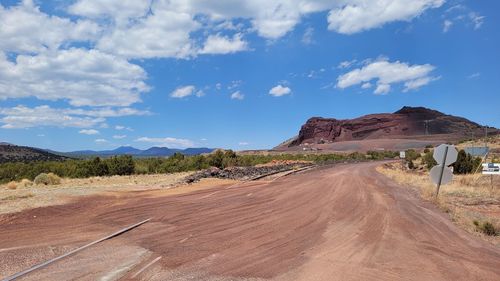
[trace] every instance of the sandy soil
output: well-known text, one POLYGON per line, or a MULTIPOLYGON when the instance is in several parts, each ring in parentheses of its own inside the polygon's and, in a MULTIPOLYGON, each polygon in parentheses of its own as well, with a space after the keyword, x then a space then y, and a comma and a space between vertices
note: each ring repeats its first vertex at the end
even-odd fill
POLYGON ((10 213, 33 208, 67 203, 80 196, 117 191, 126 191, 165 188, 170 188, 175 186, 192 172, 181 173, 148 175, 119 176, 105 177, 95 177, 83 179, 63 179, 61 184, 51 186, 37 185, 26 187, 19 186, 16 190, 9 189, 6 184, 0 186, 0 214, 10 213))
POLYGON ((487 222, 491 223, 498 229, 500 229, 500 177, 492 177, 493 181, 490 181, 490 176, 481 174, 455 175, 451 184, 441 185, 439 198, 436 200, 435 196, 436 186, 430 181, 428 171, 411 170, 403 169, 400 162, 394 162, 382 165, 376 169, 391 178, 405 187, 415 192, 422 198, 436 205, 449 214, 451 220, 460 227, 483 239, 500 246, 500 236, 488 236, 479 232, 477 228, 472 222, 477 221, 482 223, 487 222))
POLYGON ((173 190, 119 192, 120 196, 99 196, 87 197, 66 205, 41 208, 0 216, 0 276, 5 276, 149 217, 151 221, 123 235, 95 246, 28 276, 24 280, 277 280, 500 280, 500 249, 471 235, 450 222, 446 215, 433 205, 422 201, 415 195, 374 170, 379 163, 362 163, 319 168, 276 179, 236 184, 232 183, 216 184, 177 194, 167 194, 173 190))

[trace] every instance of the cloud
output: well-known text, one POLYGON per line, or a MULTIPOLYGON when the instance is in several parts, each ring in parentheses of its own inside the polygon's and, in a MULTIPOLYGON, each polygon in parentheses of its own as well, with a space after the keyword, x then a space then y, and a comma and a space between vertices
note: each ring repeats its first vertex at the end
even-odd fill
POLYGON ((80 130, 79 133, 79 134, 94 135, 99 134, 99 131, 94 129, 82 129, 84 130, 80 130))
POLYGON ((102 108, 89 110, 85 110, 77 108, 53 108, 47 105, 43 105, 34 107, 27 107, 23 105, 19 105, 11 108, 0 108, 0 123, 4 124, 1 128, 24 128, 50 126, 51 127, 66 127, 87 128, 105 124, 106 118, 111 117, 132 116, 143 115, 147 113, 145 112, 127 108, 114 109, 110 108, 102 108))
POLYGON ((453 24, 454 23, 450 20, 445 20, 443 23, 443 32, 445 33, 449 31, 453 24))
POLYGON ((308 45, 314 43, 313 37, 314 33, 314 28, 310 27, 308 27, 304 32, 304 33, 301 40, 303 44, 308 45))
POLYGON ((179 58, 188 58, 196 54, 196 50, 194 45, 194 41, 190 37, 190 33, 198 29, 200 25, 193 19, 193 15, 177 11, 162 8, 157 5, 152 5, 152 13, 144 17, 135 18, 135 20, 126 25, 116 25, 111 28, 111 31, 98 40, 96 47, 101 50, 120 56, 128 58, 164 58, 168 57, 179 58))
POLYGON ((113 138, 116 139, 123 139, 127 137, 126 135, 113 135, 113 138))
POLYGON ((71 19, 54 16, 50 16, 40 11, 38 7, 30 0, 24 0, 17 5, 7 8, 3 7, 0 3, 0 50, 25 53, 41 52, 49 49, 55 50, 64 43, 75 41, 94 41, 100 33, 100 29, 98 25, 88 20, 71 21, 71 19))
POLYGON ((101 117, 96 118, 87 116, 80 116, 72 115, 64 110, 51 108, 51 107, 45 105, 32 108, 30 108, 23 106, 18 106, 11 108, 0 108, 0 115, 4 116, 0 118, 0 122, 4 124, 0 127, 7 129, 38 127, 43 126, 60 127, 69 127, 86 128, 94 126, 105 121, 105 119, 101 117))
POLYGON ((104 1, 88 0, 79 0, 68 7, 68 11, 73 14, 96 19, 100 18, 111 17, 120 24, 125 20, 124 24, 130 18, 142 17, 146 15, 150 6, 149 1, 123 0, 108 0, 104 1))
POLYGON ((474 30, 480 29, 483 24, 484 24, 485 16, 480 15, 479 13, 472 10, 468 6, 461 4, 452 6, 445 11, 445 16, 449 19, 445 19, 443 31, 445 32, 448 31, 452 24, 459 21, 464 22, 468 26, 472 26, 474 30))
POLYGON ((444 4, 445 0, 417 0, 413 1, 395 0, 381 0, 377 1, 367 0, 358 0, 356 1, 343 1, 345 5, 340 5, 329 12, 328 17, 328 29, 345 34, 351 34, 374 28, 380 27, 389 22, 400 21, 409 21, 418 16, 428 9, 437 8, 444 4))
POLYGON ((153 143, 160 146, 172 148, 187 148, 192 147, 194 146, 194 142, 190 140, 186 139, 181 139, 169 137, 161 138, 140 137, 134 141, 139 142, 153 143))
POLYGON ((229 90, 232 90, 239 87, 243 84, 243 81, 241 80, 234 80, 232 81, 231 81, 230 85, 227 86, 228 91, 229 90))
MULTIPOLYGON (((274 40, 282 37, 294 29, 301 21, 303 17, 316 12, 330 11, 327 19, 329 29, 342 33, 353 33, 381 26, 387 22, 411 20, 431 8, 441 7, 445 0, 418 0, 410 2, 406 0, 383 0, 379 1, 359 0, 328 1, 322 0, 288 0, 268 1, 264 0, 244 1, 214 1, 182 0, 160 1, 78 0, 69 7, 68 11, 73 14, 92 19, 108 20, 107 30, 97 44, 100 49, 134 58, 169 57, 184 58, 196 55, 198 48, 192 34, 202 29, 207 32, 224 30, 229 31, 240 30, 241 22, 235 25, 234 21, 246 20, 251 26, 250 31, 256 31, 258 35, 264 38, 274 40)), ((206 49, 203 53, 209 53, 206 49)))
POLYGON ((232 93, 230 97, 231 97, 231 99, 243 100, 245 96, 239 91, 235 91, 237 92, 232 93))
POLYGON ((104 144, 102 143, 107 143, 109 142, 105 139, 96 139, 95 142, 97 143, 104 144))
POLYGON ((369 82, 365 82, 367 83, 363 83, 361 87, 363 89, 367 89, 372 87, 372 84, 369 82))
POLYGON ((219 34, 215 35, 211 35, 207 38, 203 48, 199 53, 202 54, 228 54, 248 50, 248 42, 242 40, 242 34, 237 32, 232 39, 219 34))
POLYGON ((188 86, 182 86, 175 89, 170 95, 173 98, 182 98, 180 99, 193 95, 197 95, 195 96, 200 97, 204 95, 204 93, 201 89, 197 91, 195 86, 191 85, 186 85, 188 86))
POLYGON ((474 29, 476 30, 480 28, 483 25, 485 17, 480 15, 476 12, 470 12, 469 14, 469 18, 472 22, 474 25, 474 29))
POLYGON ((366 84, 373 80, 376 80, 377 86, 374 92, 376 94, 385 94, 389 92, 392 84, 404 83, 404 91, 414 90, 426 85, 432 81, 439 79, 439 77, 434 77, 430 76, 435 67, 429 64, 419 65, 411 65, 397 61, 393 62, 390 62, 385 58, 374 61, 367 61, 363 67, 355 69, 338 77, 337 80, 337 87, 342 89, 363 83, 362 88, 367 88, 366 84))
POLYGON ((238 145, 241 146, 246 146, 250 144, 247 142, 239 142, 238 145))
POLYGON ((288 87, 280 85, 278 85, 274 87, 269 91, 269 94, 275 97, 279 97, 290 94, 291 93, 291 89, 288 87))
POLYGON ((475 73, 474 73, 470 75, 466 78, 471 79, 472 79, 480 77, 481 73, 477 72, 475 73))
POLYGON ((355 60, 347 61, 343 61, 340 63, 339 64, 337 68, 342 69, 348 68, 355 64, 358 61, 354 59, 355 60))
POLYGON ((133 130, 132 128, 120 125, 116 125, 115 128, 115 130, 122 130, 133 131, 133 130))
POLYGON ((376 94, 385 94, 389 93, 389 92, 391 88, 390 84, 378 84, 374 92, 376 94))
POLYGON ((45 53, 38 55, 19 55, 14 62, 9 61, 4 53, 0 52, 0 100, 10 98, 16 98, 35 97, 41 100, 67 100, 72 106, 127 106, 140 101, 140 94, 149 91, 149 87, 144 82, 147 76, 144 70, 140 67, 130 63, 123 59, 95 50, 89 50, 72 48, 67 50, 45 53))

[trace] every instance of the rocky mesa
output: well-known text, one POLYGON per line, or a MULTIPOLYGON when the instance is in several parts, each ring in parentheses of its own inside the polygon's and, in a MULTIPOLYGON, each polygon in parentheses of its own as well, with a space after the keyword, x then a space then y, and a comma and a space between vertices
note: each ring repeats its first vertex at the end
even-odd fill
MULTIPOLYGON (((410 138, 427 139, 432 139, 438 136, 442 139, 449 140, 456 140, 470 137, 471 135, 480 136, 484 135, 485 127, 480 125, 465 118, 445 114, 438 111, 422 107, 410 107, 406 106, 393 113, 385 113, 365 115, 354 119, 348 119, 342 120, 331 118, 312 117, 301 128, 298 136, 280 145, 280 147, 295 147, 293 146, 331 143, 349 141, 371 140, 376 139, 406 139, 410 138)), ((495 128, 488 128, 489 133, 498 134, 499 130, 495 128)))

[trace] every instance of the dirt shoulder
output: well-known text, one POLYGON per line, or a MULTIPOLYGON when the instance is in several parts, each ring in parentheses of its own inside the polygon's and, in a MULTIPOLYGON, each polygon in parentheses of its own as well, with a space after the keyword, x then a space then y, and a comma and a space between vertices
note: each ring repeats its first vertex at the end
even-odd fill
POLYGON ((497 176, 493 178, 493 188, 491 188, 490 177, 479 174, 467 175, 455 175, 451 184, 441 186, 440 191, 439 198, 435 200, 435 194, 436 186, 430 181, 428 172, 407 170, 399 163, 387 163, 377 167, 377 171, 387 176, 401 185, 411 190, 416 193, 424 200, 433 203, 448 214, 450 219, 457 225, 470 233, 494 244, 500 247, 500 180, 497 176), (486 235, 484 227, 485 223, 490 223, 496 231, 496 235, 486 235))
POLYGON ((148 175, 117 176, 107 177, 95 177, 83 179, 62 179, 61 184, 49 186, 41 185, 34 185, 23 187, 20 185, 15 189, 9 189, 7 185, 0 185, 0 214, 13 213, 28 209, 40 207, 65 204, 78 197, 123 191, 133 191, 157 189, 168 189, 183 184, 184 179, 192 174, 192 172, 181 173, 148 175))

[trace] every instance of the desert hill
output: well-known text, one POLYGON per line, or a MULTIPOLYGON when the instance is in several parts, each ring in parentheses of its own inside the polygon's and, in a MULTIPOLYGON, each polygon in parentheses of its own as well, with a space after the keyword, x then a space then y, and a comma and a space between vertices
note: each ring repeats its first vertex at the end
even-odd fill
MULTIPOLYGON (((371 114, 352 119, 341 120, 332 118, 312 117, 300 129, 298 136, 279 145, 275 150, 295 150, 299 147, 305 147, 322 149, 353 150, 363 149, 361 144, 371 144, 371 148, 392 149, 398 149, 423 146, 440 142, 456 141, 474 136, 484 136, 485 127, 480 125, 465 118, 445 114, 438 111, 422 107, 404 107, 393 113, 371 114), (406 140, 407 144, 398 144, 390 145, 396 140, 406 140)), ((489 134, 498 134, 499 130, 495 128, 488 128, 489 134)))
POLYGON ((67 157, 55 154, 41 149, 30 147, 23 146, 19 146, 7 143, 2 142, 0 145, 0 163, 11 162, 20 162, 43 161, 60 161, 68 159, 67 157))

